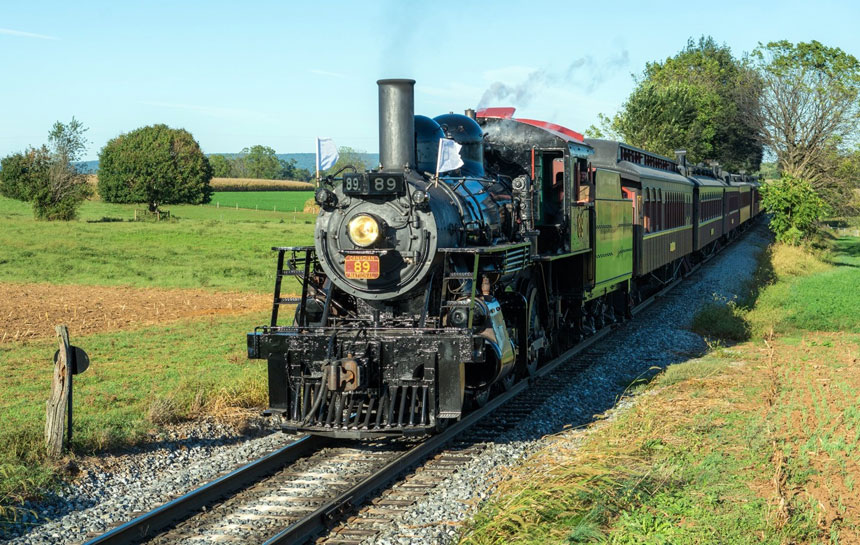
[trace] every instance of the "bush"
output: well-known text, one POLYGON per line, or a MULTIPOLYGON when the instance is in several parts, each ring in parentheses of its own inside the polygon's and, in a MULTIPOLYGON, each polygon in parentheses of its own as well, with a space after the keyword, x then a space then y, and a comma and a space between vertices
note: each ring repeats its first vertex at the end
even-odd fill
POLYGON ((110 140, 101 151, 99 157, 98 190, 103 201, 117 203, 148 203, 150 211, 157 211, 160 204, 198 204, 209 202, 212 191, 210 184, 212 170, 208 160, 191 134, 183 129, 174 129, 162 124, 140 128, 110 140))
POLYGON ((10 155, 0 161, 0 193, 14 199, 32 202, 34 214, 38 219, 57 220, 71 220, 75 218, 79 207, 92 193, 86 175, 79 173, 72 163, 79 159, 86 147, 86 140, 82 134, 87 130, 80 122, 73 118, 67 125, 56 121, 49 135, 50 147, 31 148, 25 152, 10 155))
POLYGON ((780 179, 761 185, 762 201, 763 207, 771 214, 770 227, 779 241, 795 245, 814 232, 815 225, 827 212, 827 205, 818 195, 808 181, 787 175, 783 175, 780 179))
POLYGON ((733 300, 718 299, 703 306, 695 315, 690 328, 703 337, 728 341, 744 341, 750 338, 750 328, 744 316, 744 310, 733 300))
POLYGON ((50 156, 47 148, 43 146, 39 148, 30 148, 26 152, 13 154, 3 158, 0 162, 0 194, 6 197, 22 201, 30 201, 35 188, 41 185, 45 185, 50 165, 50 156))

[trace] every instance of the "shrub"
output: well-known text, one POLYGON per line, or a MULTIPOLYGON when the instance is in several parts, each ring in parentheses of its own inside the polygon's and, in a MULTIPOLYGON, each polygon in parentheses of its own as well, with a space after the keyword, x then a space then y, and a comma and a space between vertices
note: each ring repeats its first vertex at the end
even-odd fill
POLYGON ((110 140, 100 152, 99 159, 98 191, 103 201, 117 203, 148 203, 150 211, 157 211, 159 205, 184 203, 197 204, 208 202, 213 191, 209 183, 213 174, 210 164, 191 134, 183 129, 174 129, 162 124, 139 128, 110 140))
POLYGON ((777 240, 793 245, 799 244, 801 240, 807 237, 814 231, 815 225, 827 212, 827 206, 814 190, 808 181, 787 175, 783 175, 780 179, 768 183, 761 186, 762 197, 762 206, 771 214, 770 227, 776 236, 777 240))
POLYGON ((67 125, 56 121, 49 135, 50 147, 32 148, 23 153, 19 153, 8 156, 1 161, 2 167, 0 174, 0 194, 19 200, 32 201, 34 214, 38 219, 57 220, 70 220, 75 219, 79 206, 93 193, 84 174, 79 173, 72 163, 79 159, 86 147, 86 140, 82 134, 87 130, 80 122, 73 118, 67 125))
POLYGON ((714 302, 708 303, 697 312, 692 321, 691 329, 704 337, 728 341, 744 341, 750 338, 750 328, 745 318, 743 309, 738 306, 737 302, 733 300, 729 301, 718 297, 714 302))
POLYGON ((0 194, 9 198, 24 201, 30 201, 34 190, 37 186, 44 185, 47 178, 50 165, 50 156, 47 148, 43 146, 39 148, 31 148, 24 152, 15 153, 3 158, 0 162, 0 194))

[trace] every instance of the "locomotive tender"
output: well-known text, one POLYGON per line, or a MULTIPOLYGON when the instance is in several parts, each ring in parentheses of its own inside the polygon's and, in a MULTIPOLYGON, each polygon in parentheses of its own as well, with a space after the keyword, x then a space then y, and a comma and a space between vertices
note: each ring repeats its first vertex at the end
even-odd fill
POLYGON ((484 404, 494 390, 507 388, 534 372, 542 360, 559 353, 608 324, 626 319, 637 299, 656 286, 669 282, 730 238, 759 211, 757 185, 742 177, 687 165, 682 152, 676 161, 617 142, 590 139, 554 123, 513 117, 513 108, 493 108, 431 118, 414 115, 413 80, 379 80, 380 165, 377 169, 326 179, 314 196, 320 207, 313 246, 279 247, 272 322, 248 334, 248 357, 268 360, 270 414, 282 415, 287 429, 346 438, 428 434, 440 429, 476 404, 484 404), (462 168, 435 176, 437 149, 443 137, 461 144, 462 168), (301 282, 300 298, 281 297, 282 278, 295 275, 301 282), (282 305, 297 305, 292 325, 280 325, 279 310, 282 305))

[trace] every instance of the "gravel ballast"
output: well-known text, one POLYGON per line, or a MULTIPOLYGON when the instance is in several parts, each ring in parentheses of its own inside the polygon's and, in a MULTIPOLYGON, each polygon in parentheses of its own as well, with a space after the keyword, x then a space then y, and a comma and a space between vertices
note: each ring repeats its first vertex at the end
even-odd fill
POLYGON ((79 461, 82 474, 56 494, 37 504, 24 504, 22 508, 29 511, 11 531, 19 536, 10 540, 10 544, 63 544, 84 542, 90 533, 107 531, 114 524, 130 520, 135 512, 148 511, 169 499, 189 491, 267 453, 277 449, 294 440, 296 436, 282 433, 267 419, 256 418, 240 432, 233 427, 212 419, 174 426, 161 434, 153 444, 126 452, 87 458, 79 461))
MULTIPOLYGON (((470 440, 483 443, 484 450, 411 507, 402 516, 366 543, 450 543, 456 541, 460 523, 474 513, 475 507, 492 493, 492 483, 505 471, 545 444, 543 437, 567 428, 584 426, 594 421, 594 416, 615 407, 625 388, 635 377, 702 354, 708 349, 702 338, 688 330, 693 315, 703 305, 716 297, 730 299, 738 295, 756 267, 756 256, 769 242, 765 228, 760 226, 729 247, 664 297, 581 355, 589 364, 565 389, 545 400, 519 427, 489 441, 476 437, 470 440)), ((129 520, 133 513, 147 510, 294 440, 295 436, 274 431, 268 421, 262 421, 252 433, 239 433, 230 427, 211 420, 177 427, 163 440, 147 448, 123 454, 89 458, 81 462, 82 475, 55 496, 38 504, 22 506, 34 510, 39 518, 28 515, 13 530, 18 536, 9 542, 16 545, 84 542, 88 534, 106 531, 114 524, 129 520)), ((462 440, 469 443, 468 433, 462 440)))

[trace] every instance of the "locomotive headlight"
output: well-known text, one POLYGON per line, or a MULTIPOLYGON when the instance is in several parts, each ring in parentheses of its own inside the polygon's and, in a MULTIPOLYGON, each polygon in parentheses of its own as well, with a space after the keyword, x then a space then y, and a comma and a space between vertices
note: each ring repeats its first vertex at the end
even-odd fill
POLYGON ((371 245, 378 240, 380 233, 380 228, 376 219, 369 215, 365 214, 359 214, 350 220, 348 224, 348 234, 353 243, 359 246, 366 247, 371 245))

